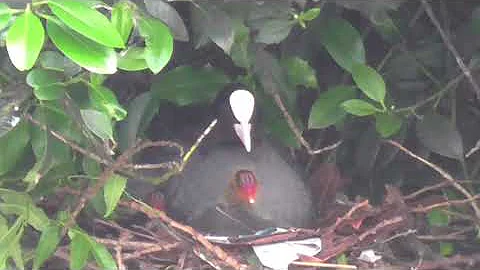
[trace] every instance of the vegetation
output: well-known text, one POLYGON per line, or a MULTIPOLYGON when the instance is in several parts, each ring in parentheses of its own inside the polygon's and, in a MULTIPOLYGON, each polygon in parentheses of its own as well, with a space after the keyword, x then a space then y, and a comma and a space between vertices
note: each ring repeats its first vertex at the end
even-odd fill
MULTIPOLYGON (((478 60, 480 25, 480 5, 474 1, 411 1, 395 0, 373 1, 336 0, 242 1, 161 1, 33 0, 0 3, 0 200, 0 268, 40 269, 50 257, 68 258, 71 269, 84 269, 92 257, 100 269, 115 269, 123 267, 122 251, 117 242, 110 242, 93 233, 97 217, 112 221, 120 218, 120 205, 166 221, 178 231, 185 228, 125 193, 128 178, 141 178, 137 170, 146 168, 133 163, 135 154, 152 147, 170 147, 178 150, 179 158, 156 166, 168 170, 161 179, 144 179, 159 184, 180 170, 190 154, 174 142, 148 141, 150 127, 159 110, 171 104, 185 109, 208 106, 226 84, 241 83, 256 94, 267 133, 295 151, 319 190, 311 187, 320 209, 335 201, 334 194, 341 191, 353 196, 362 196, 379 203, 383 201, 387 184, 395 186, 403 192, 409 215, 415 212, 428 226, 414 228, 420 233, 434 236, 428 245, 444 257, 462 253, 465 259, 444 262, 459 265, 472 261, 478 265, 478 237, 480 209, 477 204, 480 161, 477 151, 480 147, 478 60), (325 163, 334 164, 334 171, 341 171, 342 177, 325 179, 325 163), (442 235, 462 236, 462 243, 454 242, 442 235)), ((201 237, 196 239, 210 252, 226 261, 226 255, 206 244, 201 237)), ((348 261, 349 248, 334 255, 348 261)))

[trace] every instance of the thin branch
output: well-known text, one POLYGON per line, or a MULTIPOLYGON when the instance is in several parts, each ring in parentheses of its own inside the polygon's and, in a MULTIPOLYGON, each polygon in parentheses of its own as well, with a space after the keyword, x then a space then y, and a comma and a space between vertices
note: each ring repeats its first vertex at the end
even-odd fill
POLYGON ((465 64, 463 60, 458 52, 450 40, 448 36, 442 28, 434 13, 430 4, 425 0, 420 0, 428 16, 438 31, 445 44, 449 50, 455 58, 458 65, 469 81, 477 95, 477 99, 480 99, 480 88, 473 77, 469 68, 465 64))
POLYGON ((448 173, 439 167, 425 159, 415 154, 397 142, 392 140, 386 140, 386 142, 396 147, 402 151, 407 154, 426 165, 434 170, 451 183, 452 186, 465 196, 470 203, 477 219, 477 222, 480 221, 480 210, 476 202, 475 203, 476 198, 465 188, 461 185, 448 173))
POLYGON ((339 141, 331 145, 317 150, 313 150, 309 143, 303 138, 302 133, 295 123, 292 116, 290 115, 279 94, 274 92, 272 95, 276 104, 281 111, 289 127, 294 134, 296 139, 301 145, 305 147, 309 155, 315 155, 337 148, 343 141, 339 141))

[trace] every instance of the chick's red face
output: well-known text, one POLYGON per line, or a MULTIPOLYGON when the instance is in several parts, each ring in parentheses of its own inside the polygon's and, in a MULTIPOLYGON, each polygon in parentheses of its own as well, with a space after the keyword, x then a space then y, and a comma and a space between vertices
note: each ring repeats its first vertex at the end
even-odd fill
POLYGON ((236 174, 236 183, 238 190, 238 194, 241 199, 250 204, 254 204, 256 200, 258 183, 256 178, 252 171, 244 170, 239 170, 236 174))

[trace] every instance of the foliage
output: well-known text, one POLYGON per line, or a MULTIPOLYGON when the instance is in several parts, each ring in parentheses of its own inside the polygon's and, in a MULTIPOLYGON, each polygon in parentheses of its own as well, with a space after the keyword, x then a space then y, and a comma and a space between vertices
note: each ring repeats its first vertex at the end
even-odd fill
MULTIPOLYGON (((296 129, 302 134, 322 129, 324 137, 309 138, 313 145, 333 137, 345 143, 330 156, 346 168, 349 174, 361 180, 396 179, 395 184, 416 181, 405 169, 387 169, 396 165, 398 152, 383 144, 383 139, 394 138, 402 142, 408 137, 418 143, 421 152, 434 154, 441 161, 445 158, 452 171, 466 179, 478 177, 479 162, 466 160, 465 152, 480 136, 478 131, 467 126, 478 126, 478 119, 466 118, 471 111, 478 114, 478 108, 468 102, 476 97, 460 81, 463 76, 441 42, 437 31, 431 24, 420 22, 413 28, 407 19, 413 8, 402 1, 373 1, 361 6, 355 0, 317 1, 183 1, 125 0, 115 1, 48 0, 27 2, 19 7, 10 3, 0 3, 1 64, 0 69, 0 190, 0 267, 14 266, 21 268, 30 263, 37 270, 53 254, 62 241, 67 218, 59 213, 56 218, 39 206, 42 198, 52 195, 56 188, 93 186, 101 176, 104 165, 73 148, 80 147, 109 162, 146 136, 151 121, 166 102, 182 107, 204 106, 211 103, 224 86, 230 83, 241 83, 256 94, 267 133, 290 147, 301 149, 299 141, 274 97, 280 97, 296 129), (128 85, 111 83, 120 74, 146 74, 151 80, 149 87, 130 89, 128 85), (21 238, 33 231, 40 233, 39 242, 20 248, 21 238), (35 257, 31 263, 22 251, 35 248, 35 257), (359 14, 367 20, 353 20, 351 14, 359 14), (413 37, 406 47, 409 28, 413 37)), ((92 257, 101 268, 116 269, 116 264, 109 250, 77 225, 66 228, 71 252, 70 267, 81 270, 92 257)), ((458 21, 458 41, 466 43, 462 56, 470 69, 478 69, 478 44, 469 41, 478 36, 480 15, 478 6, 466 21, 458 21)), ((126 189, 127 177, 114 173, 108 179, 99 198, 103 208, 98 215, 115 219, 118 203, 126 189)), ((427 216, 432 226, 446 218, 433 212, 427 216)), ((453 247, 444 243, 441 248, 444 255, 451 255, 453 247)), ((450 4, 441 2, 442 10, 450 4)))

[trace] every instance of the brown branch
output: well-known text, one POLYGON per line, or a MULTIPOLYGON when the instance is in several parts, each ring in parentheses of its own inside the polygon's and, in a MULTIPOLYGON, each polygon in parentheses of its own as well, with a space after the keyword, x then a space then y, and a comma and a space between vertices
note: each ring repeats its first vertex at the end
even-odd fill
POLYGON ((58 133, 55 131, 51 130, 44 124, 34 119, 33 118, 30 114, 25 114, 25 118, 35 125, 37 126, 44 131, 49 132, 51 135, 65 144, 69 146, 74 150, 80 153, 85 156, 90 158, 102 164, 107 166, 111 164, 111 161, 102 158, 94 153, 88 151, 84 149, 75 143, 68 140, 62 135, 58 133))
POLYGON ((432 210, 433 209, 442 207, 446 207, 454 205, 459 205, 469 203, 476 200, 480 200, 480 194, 476 194, 476 195, 471 198, 472 199, 454 200, 449 200, 444 202, 438 203, 423 207, 424 206, 417 207, 411 210, 412 212, 421 213, 425 213, 432 210))
POLYGON ((436 165, 421 157, 415 154, 397 142, 392 140, 386 140, 386 142, 396 147, 402 151, 410 156, 426 165, 434 170, 438 173, 444 178, 451 183, 452 186, 465 196, 470 203, 475 213, 476 218, 478 223, 480 220, 480 210, 478 206, 475 201, 476 199, 470 192, 461 185, 448 173, 436 165))
POLYGON ((228 255, 224 250, 219 247, 212 244, 202 235, 189 226, 184 225, 175 221, 166 215, 166 213, 147 206, 135 201, 133 201, 126 203, 121 201, 120 204, 129 208, 145 214, 151 219, 159 219, 161 220, 171 227, 176 229, 191 236, 195 240, 199 243, 207 250, 213 253, 218 258, 230 267, 234 269, 243 269, 247 266, 241 264, 234 258, 228 255))
POLYGON ((440 34, 441 37, 448 49, 454 56, 459 67, 465 75, 476 93, 478 99, 480 99, 480 88, 473 77, 469 68, 465 64, 462 58, 450 40, 447 34, 443 30, 432 9, 429 3, 425 0, 421 0, 422 6, 424 7, 427 14, 429 18, 440 34))
POLYGON ((137 259, 144 256, 149 254, 163 251, 167 251, 178 248, 178 247, 182 245, 182 243, 180 242, 173 242, 175 243, 171 243, 163 245, 159 245, 157 244, 153 246, 140 250, 133 252, 134 253, 124 255, 123 259, 126 261, 128 260, 137 259))

